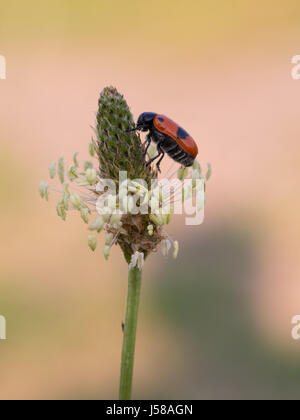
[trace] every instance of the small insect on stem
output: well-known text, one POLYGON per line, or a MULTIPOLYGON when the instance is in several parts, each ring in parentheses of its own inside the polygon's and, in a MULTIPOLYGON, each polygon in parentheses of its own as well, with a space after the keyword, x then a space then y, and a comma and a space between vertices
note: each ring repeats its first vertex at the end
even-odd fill
POLYGON ((157 160, 156 166, 160 173, 160 164, 166 153, 175 161, 186 167, 192 166, 198 153, 198 148, 196 143, 190 135, 180 126, 169 118, 163 115, 150 112, 144 112, 139 117, 135 127, 125 132, 139 131, 148 132, 146 143, 147 145, 144 157, 152 140, 157 146, 157 155, 155 156, 147 162, 147 167, 155 160, 157 160))
POLYGON ((125 325, 123 321, 122 320, 121 326, 123 334, 124 333, 125 325))

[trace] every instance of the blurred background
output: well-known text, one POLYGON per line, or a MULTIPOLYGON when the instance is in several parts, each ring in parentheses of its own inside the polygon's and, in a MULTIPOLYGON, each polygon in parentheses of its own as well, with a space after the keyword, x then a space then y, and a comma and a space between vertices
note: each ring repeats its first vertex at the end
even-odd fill
POLYGON ((62 154, 70 163, 75 150, 86 159, 100 91, 107 85, 116 86, 125 96, 136 119, 143 110, 164 113, 182 125, 198 142, 201 164, 212 163, 213 175, 208 185, 205 223, 197 228, 185 226, 183 217, 175 217, 168 231, 180 240, 181 252, 177 261, 153 253, 145 267, 137 342, 133 398, 141 399, 298 399, 300 395, 300 342, 291 339, 291 318, 300 313, 299 191, 300 129, 299 118, 300 82, 291 78, 292 57, 300 53, 300 4, 298 0, 242 0, 218 1, 138 0, 109 2, 100 0, 0 1, 0 54, 7 59, 7 80, 0 80, 0 153, 1 223, 0 312, 7 319, 7 341, 0 341, 0 399, 117 399, 122 335, 120 326, 124 316, 127 282, 127 268, 118 249, 114 250, 109 261, 105 261, 100 248, 93 255, 86 246, 87 229, 76 214, 65 223, 56 217, 56 196, 52 193, 49 204, 39 199, 38 186, 41 179, 48 179, 48 164, 62 154))

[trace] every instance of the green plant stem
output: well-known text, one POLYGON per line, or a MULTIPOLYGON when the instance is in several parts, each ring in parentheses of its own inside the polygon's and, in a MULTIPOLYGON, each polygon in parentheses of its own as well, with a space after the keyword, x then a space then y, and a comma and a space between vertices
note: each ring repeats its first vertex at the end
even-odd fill
POLYGON ((123 342, 121 364, 119 399, 122 400, 130 400, 131 398, 132 383, 134 359, 135 345, 138 313, 141 285, 141 271, 136 267, 129 270, 127 304, 125 322, 123 336, 123 342))

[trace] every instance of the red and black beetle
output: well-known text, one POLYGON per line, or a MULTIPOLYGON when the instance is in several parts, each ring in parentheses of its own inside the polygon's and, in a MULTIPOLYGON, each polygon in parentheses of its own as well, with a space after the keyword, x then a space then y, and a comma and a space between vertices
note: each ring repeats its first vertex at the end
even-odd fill
POLYGON ((176 123, 167 117, 163 115, 150 112, 144 112, 139 116, 136 127, 133 129, 127 131, 149 131, 146 138, 146 148, 143 156, 145 156, 152 140, 157 144, 157 150, 158 154, 146 163, 150 165, 154 160, 159 159, 156 165, 158 170, 160 171, 160 164, 166 153, 175 161, 186 167, 192 166, 195 159, 198 153, 198 149, 197 145, 191 136, 182 128, 176 123))

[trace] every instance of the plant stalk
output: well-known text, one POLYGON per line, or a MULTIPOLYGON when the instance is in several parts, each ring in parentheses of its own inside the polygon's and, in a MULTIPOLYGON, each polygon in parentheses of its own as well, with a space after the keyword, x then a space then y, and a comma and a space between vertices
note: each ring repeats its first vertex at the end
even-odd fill
POLYGON ((120 400, 131 400, 132 383, 133 373, 134 358, 138 313, 140 294, 142 272, 136 267, 129 270, 127 304, 126 313, 123 336, 123 342, 121 362, 119 397, 120 400))

